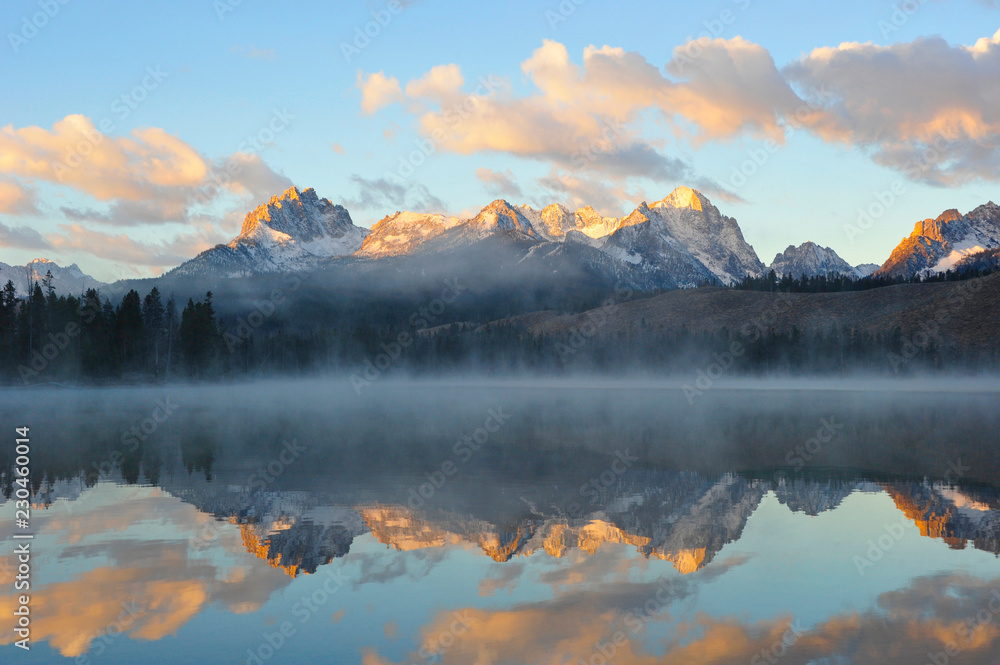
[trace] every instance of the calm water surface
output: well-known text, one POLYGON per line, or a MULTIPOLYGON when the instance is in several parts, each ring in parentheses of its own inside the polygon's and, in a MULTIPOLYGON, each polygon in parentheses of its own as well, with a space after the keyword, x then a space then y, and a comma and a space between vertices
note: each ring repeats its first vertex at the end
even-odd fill
POLYGON ((690 402, 677 387, 647 385, 382 383, 357 394, 347 382, 259 383, 236 387, 10 391, 2 393, 4 500, 0 507, 0 620, 0 652, 4 663, 275 663, 628 665, 660 663, 907 664, 1000 663, 1000 393, 987 382, 956 392, 933 386, 810 385, 716 388, 690 402), (13 647, 14 578, 13 427, 32 427, 32 650, 13 647))

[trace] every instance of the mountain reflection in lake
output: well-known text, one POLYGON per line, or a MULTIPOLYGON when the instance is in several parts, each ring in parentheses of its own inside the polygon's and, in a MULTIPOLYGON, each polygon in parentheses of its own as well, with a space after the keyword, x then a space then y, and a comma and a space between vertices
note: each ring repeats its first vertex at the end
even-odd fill
MULTIPOLYGON (((346 383, 265 383, 225 388, 4 392, 1 421, 32 427, 34 500, 31 663, 443 663, 447 664, 858 663, 990 663, 1000 662, 1000 411, 994 386, 962 391, 882 390, 844 384, 715 388, 690 403, 679 388, 656 385, 407 384, 384 381, 358 396, 346 383)), ((10 618, 14 608, 10 445, 0 453, 5 501, 0 507, 0 615, 10 618)), ((11 620, 0 625, 4 661, 16 654, 11 620)))

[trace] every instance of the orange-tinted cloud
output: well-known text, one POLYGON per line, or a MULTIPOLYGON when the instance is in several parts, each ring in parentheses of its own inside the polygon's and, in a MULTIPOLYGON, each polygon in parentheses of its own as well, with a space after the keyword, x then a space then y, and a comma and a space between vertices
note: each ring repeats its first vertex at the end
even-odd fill
POLYGON ((1000 180, 1000 32, 990 38, 981 38, 973 46, 952 46, 940 37, 928 37, 888 46, 853 43, 817 49, 784 69, 786 77, 811 97, 821 90, 828 96, 821 111, 802 123, 825 140, 871 149, 877 162, 906 173, 911 179, 946 185, 958 185, 973 179, 1000 180))
MULTIPOLYGON (((703 665, 780 661, 784 665, 807 665, 818 662, 879 663, 883 665, 913 665, 952 651, 944 661, 954 665, 993 665, 1000 653, 1000 578, 989 581, 961 575, 944 575, 916 579, 909 587, 880 596, 877 609, 833 616, 813 627, 804 627, 787 615, 750 624, 735 617, 712 617, 701 613, 674 623, 666 640, 653 639, 665 623, 679 619, 674 602, 688 597, 698 586, 680 586, 670 602, 654 604, 655 611, 643 614, 640 608, 657 593, 657 585, 615 583, 559 596, 555 599, 496 610, 469 608, 442 611, 421 630, 421 641, 410 656, 419 658, 438 652, 444 665, 474 662, 484 665, 526 661, 540 665, 560 665, 570 662, 590 662, 598 655, 618 665, 651 665, 664 662, 703 665)), ((390 665, 373 648, 365 652, 365 665, 390 665)))
POLYGON ((14 215, 37 214, 37 196, 34 191, 12 181, 0 179, 0 213, 14 215))
POLYGON ((394 77, 387 77, 381 70, 366 77, 359 69, 357 73, 356 85, 362 92, 361 108, 365 114, 373 114, 385 106, 402 99, 402 90, 398 79, 394 77))
POLYGON ((35 126, 16 129, 10 124, 0 129, 0 172, 34 180, 40 180, 70 186, 103 201, 119 199, 142 200, 154 198, 160 188, 200 186, 208 173, 209 166, 199 154, 182 140, 158 128, 137 129, 128 137, 116 137, 103 134, 88 117, 80 115, 70 115, 54 124, 51 130, 35 126))
MULTIPOLYGON (((74 570, 85 569, 60 581, 45 584, 37 572, 31 589, 32 640, 46 641, 65 657, 76 657, 104 647, 97 638, 125 634, 134 639, 154 641, 172 634, 215 602, 236 613, 258 609, 276 591, 289 583, 280 571, 261 565, 244 550, 237 526, 225 525, 209 544, 189 539, 213 518, 155 488, 131 488, 102 484, 88 490, 73 504, 61 500, 48 509, 33 511, 33 525, 38 529, 36 569, 43 572, 49 560, 74 559, 74 570), (157 539, 143 535, 155 519, 157 539)), ((0 570, 4 591, 0 598, 0 612, 10 617, 16 606, 12 570, 0 570)), ((9 625, 0 628, 0 644, 10 644, 15 638, 9 625)))

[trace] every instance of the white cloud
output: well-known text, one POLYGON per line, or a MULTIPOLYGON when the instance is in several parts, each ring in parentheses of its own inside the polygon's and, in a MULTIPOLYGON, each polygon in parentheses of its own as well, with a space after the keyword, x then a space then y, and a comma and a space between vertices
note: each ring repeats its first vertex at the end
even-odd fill
POLYGON ((868 149, 876 162, 907 173, 911 178, 943 185, 958 185, 974 179, 1000 181, 1000 31, 991 38, 980 39, 973 46, 953 46, 937 36, 887 46, 853 43, 817 49, 784 69, 786 76, 810 97, 823 88, 830 99, 806 126, 826 140, 868 149))
POLYGON ((392 103, 402 100, 403 96, 398 78, 388 77, 382 72, 377 72, 365 77, 360 69, 357 73, 356 85, 362 94, 361 107, 364 113, 369 115, 392 103))

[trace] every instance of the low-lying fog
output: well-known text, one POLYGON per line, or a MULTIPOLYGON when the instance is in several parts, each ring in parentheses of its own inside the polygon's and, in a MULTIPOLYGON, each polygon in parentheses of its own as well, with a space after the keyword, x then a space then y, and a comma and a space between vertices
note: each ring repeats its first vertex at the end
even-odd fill
MULTIPOLYGON (((3 389, 0 418, 7 428, 30 426, 36 471, 53 479, 91 471, 92 461, 112 459, 135 472, 174 450, 184 457, 187 467, 217 474, 250 468, 278 454, 293 440, 309 463, 295 465, 295 475, 329 478, 433 471, 449 460, 487 473, 524 474, 602 465, 604 460, 626 451, 640 466, 711 473, 818 469, 947 479, 958 461, 965 469, 963 480, 999 483, 1000 382, 980 379, 884 381, 848 380, 733 380, 698 386, 694 381, 513 380, 501 381, 453 379, 410 381, 381 378, 359 388, 348 376, 323 380, 265 381, 238 385, 84 389, 3 389)), ((11 465, 9 445, 0 449, 0 464, 11 465)))

